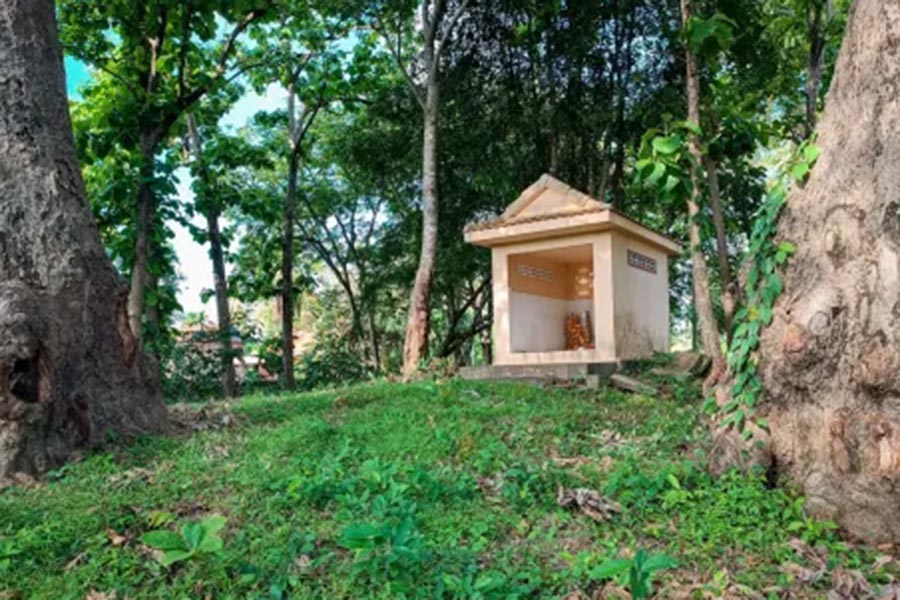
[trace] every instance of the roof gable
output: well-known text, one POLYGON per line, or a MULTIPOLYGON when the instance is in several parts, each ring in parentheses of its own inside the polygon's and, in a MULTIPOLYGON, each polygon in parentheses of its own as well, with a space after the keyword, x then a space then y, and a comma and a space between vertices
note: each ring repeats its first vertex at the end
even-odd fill
POLYGON ((603 210, 611 207, 607 204, 599 201, 571 187, 550 175, 546 174, 528 188, 504 211, 499 220, 504 221, 516 221, 522 219, 530 219, 554 216, 565 216, 569 214, 603 210))

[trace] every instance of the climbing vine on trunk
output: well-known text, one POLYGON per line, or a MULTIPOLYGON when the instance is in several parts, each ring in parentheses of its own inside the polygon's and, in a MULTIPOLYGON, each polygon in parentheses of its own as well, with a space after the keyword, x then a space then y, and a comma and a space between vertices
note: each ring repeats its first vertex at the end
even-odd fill
POLYGON ((784 285, 779 271, 784 268, 796 249, 790 241, 779 242, 776 238, 778 219, 784 206, 790 187, 794 183, 802 185, 819 155, 818 147, 810 143, 803 143, 788 164, 788 172, 769 192, 755 220, 748 250, 749 264, 744 305, 736 314, 733 339, 728 351, 727 360, 733 383, 729 400, 719 407, 714 396, 707 400, 706 410, 724 417, 720 425, 725 428, 734 427, 747 441, 753 437, 753 429, 745 427, 748 420, 754 420, 757 427, 767 431, 768 423, 763 419, 754 419, 754 410, 761 396, 762 384, 758 375, 756 353, 759 346, 762 329, 772 323, 774 302, 781 295, 784 285))

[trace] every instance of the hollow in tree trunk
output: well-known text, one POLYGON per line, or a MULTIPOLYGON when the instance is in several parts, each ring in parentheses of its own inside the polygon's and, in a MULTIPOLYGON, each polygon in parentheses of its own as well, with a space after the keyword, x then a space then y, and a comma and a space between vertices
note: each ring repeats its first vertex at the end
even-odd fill
POLYGON ((53 0, 13 0, 0 7, 0 59, 6 81, 0 88, 0 282, 0 480, 19 472, 36 473, 62 463, 74 450, 102 442, 111 431, 126 436, 162 430, 168 420, 158 387, 156 365, 141 353, 129 326, 126 302, 127 291, 104 252, 87 200, 74 147, 53 0))
POLYGON ((900 68, 900 3, 877 0, 856 0, 818 132, 822 154, 806 185, 791 192, 778 227, 779 239, 795 243, 797 250, 784 274, 784 291, 775 304, 773 324, 763 332, 759 354, 764 400, 757 411, 769 420, 769 456, 778 471, 789 475, 803 487, 812 514, 835 520, 852 535, 871 542, 900 542, 900 272, 900 68))

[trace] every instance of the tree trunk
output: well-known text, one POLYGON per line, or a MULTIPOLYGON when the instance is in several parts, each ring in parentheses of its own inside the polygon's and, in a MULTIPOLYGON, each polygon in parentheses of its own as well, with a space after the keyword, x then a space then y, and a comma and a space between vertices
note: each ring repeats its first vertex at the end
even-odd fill
POLYGON ((734 292, 732 285, 729 260, 727 236, 723 206, 717 170, 718 166, 715 160, 708 155, 704 154, 703 161, 706 173, 710 195, 710 202, 716 234, 717 252, 722 290, 722 301, 724 313, 724 322, 727 341, 730 347, 732 336, 733 317, 735 308, 734 292))
POLYGON ((160 395, 155 364, 140 352, 128 324, 124 288, 105 253, 87 201, 74 146, 52 0, 11 0, 0 7, 0 62, 4 70, 4 85, 0 86, 0 256, 0 480, 18 472, 35 473, 60 464, 76 449, 103 442, 111 431, 127 437, 165 429, 168 417, 160 395))
MULTIPOLYGON (((210 246, 210 257, 213 269, 219 340, 221 345, 222 373, 223 392, 227 398, 235 398, 238 394, 238 389, 232 349, 232 331, 230 311, 228 300, 228 290, 222 237, 219 222, 220 212, 215 198, 207 197, 198 199, 206 218, 208 235, 210 246)), ((201 182, 204 194, 211 194, 211 183, 204 163, 202 142, 193 114, 188 114, 187 120, 190 142, 197 165, 197 175, 201 182)))
POLYGON ((773 324, 763 332, 760 350, 760 370, 766 396, 760 412, 770 420, 771 450, 777 468, 801 483, 813 514, 837 520, 850 534, 871 542, 900 542, 900 340, 900 138, 900 61, 895 59, 900 40, 900 5, 894 1, 856 0, 818 132, 822 154, 806 186, 792 191, 778 229, 779 239, 791 241, 798 248, 784 275, 785 290, 776 303, 773 324))
POLYGON ((367 312, 369 343, 373 362, 373 366, 376 372, 381 371, 381 359, 380 344, 375 316, 375 310, 373 306, 367 312))
POLYGON ((809 8, 808 23, 810 51, 808 56, 807 79, 805 88, 806 102, 805 137, 809 139, 815 131, 817 120, 817 107, 825 63, 825 53, 827 45, 827 34, 826 30, 833 10, 832 5, 832 0, 825 0, 822 4, 812 3, 809 8))
POLYGON ((411 297, 404 348, 404 376, 409 377, 415 373, 421 360, 426 356, 430 326, 430 300, 438 234, 438 205, 439 201, 437 163, 438 137, 439 88, 436 75, 428 82, 424 110, 423 156, 423 227, 420 260, 411 297))
POLYGON ((294 243, 294 228, 299 170, 299 152, 293 147, 289 159, 288 185, 284 209, 283 224, 282 259, 282 383, 285 390, 295 390, 294 363, 294 341, 293 337, 294 307, 293 273, 294 243))
POLYGON ((155 175, 155 144, 146 135, 142 135, 139 145, 141 158, 137 213, 135 224, 135 241, 130 290, 128 298, 128 315, 130 328, 139 347, 142 343, 143 331, 142 323, 144 314, 145 295, 149 282, 150 240, 155 209, 155 196, 153 188, 153 179, 155 175))
MULTIPOLYGON (((709 287, 708 269, 701 245, 702 241, 698 220, 700 212, 699 203, 701 195, 699 176, 697 172, 697 166, 703 163, 703 157, 698 137, 692 134, 690 142, 690 151, 695 160, 690 169, 692 191, 687 203, 689 219, 689 232, 695 299, 695 306, 699 321, 704 352, 713 360, 714 366, 708 382, 712 383, 725 372, 725 363, 720 346, 720 336, 713 309, 709 287)), ((685 52, 686 64, 686 84, 688 111, 688 121, 700 125, 700 83, 696 59, 690 47, 686 46, 685 52)), ((683 24, 687 29, 692 13, 691 0, 681 0, 683 24)))

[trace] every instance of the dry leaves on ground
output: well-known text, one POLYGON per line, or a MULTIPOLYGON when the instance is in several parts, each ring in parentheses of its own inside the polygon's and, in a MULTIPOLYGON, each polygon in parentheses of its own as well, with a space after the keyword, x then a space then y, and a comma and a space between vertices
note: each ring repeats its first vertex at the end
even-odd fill
POLYGON ((620 513, 621 509, 620 505, 608 499, 595 490, 584 488, 568 488, 558 487, 557 504, 564 508, 577 510, 597 522, 602 522, 620 513))

